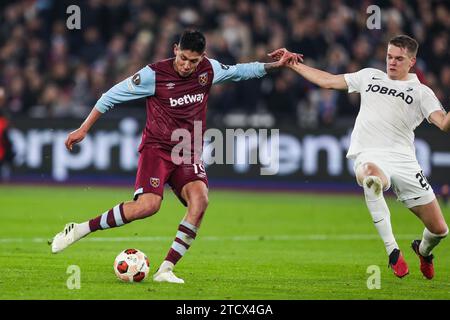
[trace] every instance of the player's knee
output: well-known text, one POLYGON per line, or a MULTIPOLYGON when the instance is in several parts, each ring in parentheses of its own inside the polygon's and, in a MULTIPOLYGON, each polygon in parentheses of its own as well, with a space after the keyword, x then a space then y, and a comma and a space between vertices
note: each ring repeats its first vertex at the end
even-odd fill
POLYGON ((444 238, 448 235, 449 229, 448 231, 448 226, 446 224, 438 226, 436 229, 435 228, 432 232, 437 236, 440 238, 444 238))
POLYGON ((196 208, 200 211, 204 212, 207 208, 209 203, 209 201, 207 193, 200 193, 193 196, 191 196, 188 202, 188 206, 190 206, 196 208))
POLYGON ((142 209, 143 209, 143 213, 144 217, 147 217, 155 214, 159 211, 160 207, 160 202, 156 201, 152 201, 145 203, 142 209))
POLYGON ((208 195, 205 193, 203 193, 198 196, 197 201, 198 206, 202 208, 204 212, 208 206, 209 202, 208 195))
POLYGON ((362 184, 366 195, 370 197, 378 197, 382 194, 383 188, 382 179, 377 176, 369 176, 365 177, 362 184))
POLYGON ((382 182, 380 177, 372 175, 368 176, 363 179, 363 187, 375 190, 376 189, 382 188, 382 182))
POLYGON ((207 208, 209 204, 209 200, 208 195, 204 195, 203 199, 202 200, 203 205, 205 210, 207 209, 205 208, 207 208))
POLYGON ((375 176, 377 173, 378 172, 377 167, 370 163, 364 163, 362 166, 362 172, 364 176, 375 176))
POLYGON ((136 213, 136 219, 139 219, 151 216, 158 212, 160 208, 161 202, 160 198, 150 197, 152 198, 140 197, 137 202, 138 206, 138 209, 136 213))

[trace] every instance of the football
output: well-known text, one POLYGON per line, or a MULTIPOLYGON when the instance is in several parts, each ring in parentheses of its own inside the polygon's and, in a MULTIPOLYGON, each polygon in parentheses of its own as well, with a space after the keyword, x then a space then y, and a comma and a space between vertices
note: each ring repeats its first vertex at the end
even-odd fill
POLYGON ((126 249, 118 254, 114 262, 114 271, 117 277, 121 280, 125 282, 140 282, 144 280, 147 276, 149 272, 149 261, 146 255, 141 251, 137 249, 126 249))

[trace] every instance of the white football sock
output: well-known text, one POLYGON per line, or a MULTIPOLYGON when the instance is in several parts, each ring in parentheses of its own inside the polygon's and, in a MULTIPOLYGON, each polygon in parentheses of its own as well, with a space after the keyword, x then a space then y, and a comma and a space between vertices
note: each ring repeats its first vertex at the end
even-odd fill
POLYGON ((433 248, 437 246, 441 240, 447 236, 448 232, 448 229, 445 233, 441 234, 435 234, 431 232, 426 228, 425 228, 423 233, 423 237, 419 247, 419 253, 423 256, 425 257, 430 255, 433 248))
POLYGON ((389 209, 383 196, 383 188, 381 179, 376 176, 369 176, 364 179, 363 184, 364 192, 367 206, 372 217, 375 226, 384 243, 388 256, 394 249, 399 248, 392 231, 389 209))
POLYGON ((172 271, 174 267, 174 264, 172 262, 165 260, 164 260, 158 270, 159 272, 159 270, 164 271, 172 271))

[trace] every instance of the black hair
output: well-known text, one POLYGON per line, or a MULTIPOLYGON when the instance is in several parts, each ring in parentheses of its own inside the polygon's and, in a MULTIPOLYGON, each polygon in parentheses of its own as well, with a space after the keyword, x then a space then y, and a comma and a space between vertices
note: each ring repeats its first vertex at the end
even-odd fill
POLYGON ((182 50, 189 50, 202 54, 205 50, 206 44, 206 40, 204 35, 200 31, 194 30, 185 30, 181 36, 179 40, 179 48, 182 50))

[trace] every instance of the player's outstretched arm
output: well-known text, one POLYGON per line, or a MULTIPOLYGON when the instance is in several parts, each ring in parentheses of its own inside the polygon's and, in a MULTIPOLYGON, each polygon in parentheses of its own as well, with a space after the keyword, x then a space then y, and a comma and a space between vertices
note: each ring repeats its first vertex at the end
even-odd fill
MULTIPOLYGON (((288 59, 287 66, 302 76, 309 81, 317 85, 322 88, 329 89, 333 89, 344 90, 348 89, 348 87, 343 74, 336 75, 317 69, 308 66, 304 64, 300 63, 295 59, 288 59)), ((288 54, 292 55, 293 54, 286 49, 282 48, 274 51, 268 54, 272 58, 277 61, 284 58, 288 54)), ((303 55, 299 55, 303 59, 303 55)))
POLYGON ((74 144, 81 142, 85 137, 88 131, 101 115, 111 109, 116 105, 125 102, 153 95, 155 91, 155 73, 150 67, 146 66, 133 75, 118 83, 111 88, 105 93, 101 97, 97 102, 95 106, 81 126, 76 130, 70 133, 65 143, 67 149, 72 150, 74 144))
POLYGON ((289 63, 302 62, 301 56, 290 52, 288 52, 273 62, 265 63, 257 62, 241 63, 234 65, 225 65, 216 60, 208 58, 212 66, 214 74, 213 84, 217 84, 229 81, 233 81, 235 82, 263 77, 271 70, 277 69, 285 66, 289 63))
POLYGON ((430 114, 429 119, 430 121, 440 129, 445 132, 450 132, 450 113, 445 113, 444 111, 440 110, 439 111, 435 111, 430 114))

